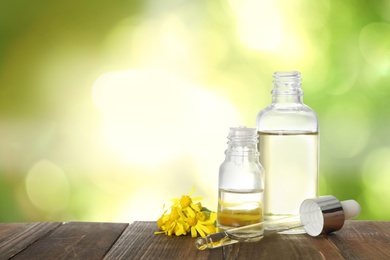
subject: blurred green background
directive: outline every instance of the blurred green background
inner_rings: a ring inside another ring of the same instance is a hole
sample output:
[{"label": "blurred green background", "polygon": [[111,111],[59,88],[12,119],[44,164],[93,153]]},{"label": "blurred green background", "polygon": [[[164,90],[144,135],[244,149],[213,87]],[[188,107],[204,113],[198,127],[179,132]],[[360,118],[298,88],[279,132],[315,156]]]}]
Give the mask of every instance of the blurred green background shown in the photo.
[{"label": "blurred green background", "polygon": [[204,205],[216,211],[218,168],[224,158],[228,127],[242,125],[254,127],[256,114],[271,102],[272,75],[275,70],[299,70],[302,74],[305,103],[316,111],[320,120],[320,195],[332,194],[340,199],[355,199],[363,206],[359,220],[390,220],[390,139],[389,135],[390,109],[390,2],[383,0],[366,1],[306,0],[276,1],[244,0],[154,0],[34,1],[20,0],[16,1],[1,1],[0,16],[0,222],[50,221],[113,221],[156,220],[162,214],[162,205],[171,199],[188,193],[196,184],[195,196],[205,196]]}]

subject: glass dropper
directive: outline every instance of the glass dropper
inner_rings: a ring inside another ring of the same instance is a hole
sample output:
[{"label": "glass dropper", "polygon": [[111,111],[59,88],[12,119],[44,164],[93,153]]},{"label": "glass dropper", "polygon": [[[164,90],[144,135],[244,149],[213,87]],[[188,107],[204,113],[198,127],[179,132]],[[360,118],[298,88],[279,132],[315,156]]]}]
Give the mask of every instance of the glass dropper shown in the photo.
[{"label": "glass dropper", "polygon": [[[340,202],[334,197],[329,195],[327,196],[321,196],[315,199],[308,199],[302,202],[300,209],[300,214],[262,222],[208,235],[208,236],[196,239],[195,246],[200,250],[210,249],[242,242],[251,242],[258,241],[265,236],[297,228],[303,227],[307,234],[313,236],[317,236],[323,233],[328,233],[339,230],[343,225],[345,220],[357,217],[360,213],[360,206],[355,200],[349,200]],[[255,229],[264,232],[252,232]],[[249,234],[258,234],[254,236],[246,235]]]},{"label": "glass dropper", "polygon": [[[211,234],[205,237],[198,238],[195,243],[196,247],[200,250],[204,250],[208,248],[216,248],[240,242],[251,242],[258,241],[264,237],[272,234],[281,232],[301,227],[303,227],[303,223],[299,220],[302,214],[300,214],[290,216],[272,220],[270,220],[237,228],[236,228],[221,232]],[[246,231],[250,231],[252,234],[256,233],[256,236],[245,236]],[[305,214],[317,214],[321,212],[317,210],[310,212]],[[258,230],[260,232],[254,232],[254,230]]]}]

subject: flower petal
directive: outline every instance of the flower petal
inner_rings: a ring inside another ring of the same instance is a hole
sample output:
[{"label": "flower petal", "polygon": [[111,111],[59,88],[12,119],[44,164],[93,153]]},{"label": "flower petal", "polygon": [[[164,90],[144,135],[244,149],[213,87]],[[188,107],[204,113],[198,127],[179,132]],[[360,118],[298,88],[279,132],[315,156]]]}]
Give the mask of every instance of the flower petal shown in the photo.
[{"label": "flower petal", "polygon": [[200,212],[200,210],[198,206],[196,204],[192,203],[190,204],[191,208],[193,208],[196,212]]},{"label": "flower petal", "polygon": [[[183,224],[182,224],[178,222],[177,223],[178,227],[179,225],[179,232],[177,233],[176,234],[177,236],[182,235],[180,234],[185,234],[185,230],[184,229]],[[179,235],[177,234],[179,233]]]},{"label": "flower petal", "polygon": [[209,228],[201,224],[196,225],[199,226],[204,232],[209,233],[211,232]]},{"label": "flower petal", "polygon": [[207,220],[203,221],[197,221],[201,224],[204,225],[213,225],[214,223],[214,221],[210,220]]},{"label": "flower petal", "polygon": [[217,213],[215,212],[211,212],[209,219],[213,221],[214,223],[216,221],[217,217]]},{"label": "flower petal", "polygon": [[194,185],[191,191],[188,196],[190,196],[194,193],[195,187],[195,185]]},{"label": "flower petal", "polygon": [[174,228],[176,224],[176,222],[171,222],[173,223],[169,226],[171,227],[168,227],[168,236],[171,236],[173,232]]},{"label": "flower petal", "polygon": [[191,227],[191,236],[193,237],[197,237],[197,233],[195,227]]},{"label": "flower petal", "polygon": [[189,207],[186,208],[187,212],[187,215],[193,217],[191,218],[196,218],[196,215],[193,210]]},{"label": "flower petal", "polygon": [[200,196],[192,198],[192,201],[197,201],[202,200],[205,198],[203,197]]},{"label": "flower petal", "polygon": [[181,210],[179,210],[177,211],[180,217],[180,220],[181,218],[184,222],[186,219],[186,217]]},{"label": "flower petal", "polygon": [[162,218],[162,222],[164,223],[169,220],[169,215],[164,215]]},{"label": "flower petal", "polygon": [[200,225],[197,224],[195,227],[196,229],[202,237],[205,237],[206,236],[202,229],[201,230]]}]

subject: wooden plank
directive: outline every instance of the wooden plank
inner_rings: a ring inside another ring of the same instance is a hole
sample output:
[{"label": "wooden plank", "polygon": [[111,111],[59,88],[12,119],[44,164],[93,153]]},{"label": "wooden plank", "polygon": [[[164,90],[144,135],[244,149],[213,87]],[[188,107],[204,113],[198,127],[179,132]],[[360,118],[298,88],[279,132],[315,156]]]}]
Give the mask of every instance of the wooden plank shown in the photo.
[{"label": "wooden plank", "polygon": [[328,235],[327,237],[340,251],[343,256],[347,259],[390,259],[390,221],[346,221],[343,228],[339,231]]},{"label": "wooden plank", "polygon": [[309,235],[305,235],[309,237],[309,241],[313,246],[323,257],[323,259],[345,259],[339,250],[335,245],[326,239],[328,238],[324,235],[322,235],[318,237],[310,237]]},{"label": "wooden plank", "polygon": [[256,256],[256,259],[333,259],[345,259],[332,244],[324,237],[313,238],[306,234],[301,234],[297,235],[291,234],[274,234],[265,237],[258,242],[252,243],[240,243],[224,247],[223,249],[224,259],[252,259]]},{"label": "wooden plank", "polygon": [[50,222],[48,223],[0,223],[0,258],[1,260],[10,258],[23,250],[43,236],[47,234],[51,231],[63,223],[57,222]]},{"label": "wooden plank", "polygon": [[222,259],[222,248],[217,249],[201,251],[195,247],[195,238],[190,237],[189,235],[177,237],[175,236],[167,236],[163,234],[153,234],[158,230],[156,221],[152,222],[135,222],[129,226],[107,254],[104,259],[106,260],[117,259],[199,259]]},{"label": "wooden plank", "polygon": [[24,259],[32,260],[37,259],[41,260],[44,259],[102,259],[129,224],[125,223],[100,223],[78,222],[69,222],[58,227],[49,234],[36,242],[18,254],[14,256],[13,260]]},{"label": "wooden plank", "polygon": [[371,259],[390,259],[390,222],[372,221],[347,221],[342,230],[328,235],[314,238],[304,234],[300,235],[276,235],[268,236],[255,243],[242,243],[211,250],[200,251],[195,248],[195,239],[189,236],[169,237],[162,234],[154,235],[157,230],[156,222],[136,222],[131,225],[110,223],[88,223],[73,222],[64,224],[60,223],[0,223],[0,259],[103,259],[173,259],[233,259]]}]

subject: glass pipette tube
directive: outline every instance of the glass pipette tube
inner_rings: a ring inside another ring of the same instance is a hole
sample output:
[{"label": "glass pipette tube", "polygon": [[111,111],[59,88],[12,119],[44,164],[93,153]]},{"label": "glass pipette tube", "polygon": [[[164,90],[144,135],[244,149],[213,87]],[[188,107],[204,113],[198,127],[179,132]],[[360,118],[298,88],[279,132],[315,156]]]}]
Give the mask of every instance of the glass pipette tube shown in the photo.
[{"label": "glass pipette tube", "polygon": [[[317,236],[323,233],[329,233],[341,229],[345,220],[357,217],[360,213],[360,205],[354,200],[339,201],[334,196],[328,195],[312,199],[308,199],[303,201],[300,208],[300,214],[262,222],[255,224],[240,227],[221,232],[215,233],[196,240],[196,247],[200,250],[215,248],[239,242],[247,242],[258,241],[265,236],[276,233],[302,227],[304,228],[305,232],[311,236]],[[257,230],[260,232],[253,232]]]},{"label": "glass pipette tube", "polygon": [[[249,242],[258,241],[266,236],[284,231],[293,229],[301,227],[310,223],[310,220],[305,220],[305,223],[302,223],[301,218],[302,215],[312,215],[321,214],[321,209],[303,213],[277,219],[271,220],[249,225],[236,228],[212,234],[205,237],[198,238],[195,243],[196,247],[200,250],[210,249],[237,243],[240,242]],[[258,232],[256,236],[245,236],[245,232],[250,230],[253,235],[253,229],[257,229],[264,232]],[[304,219],[313,219],[309,217]]]}]

